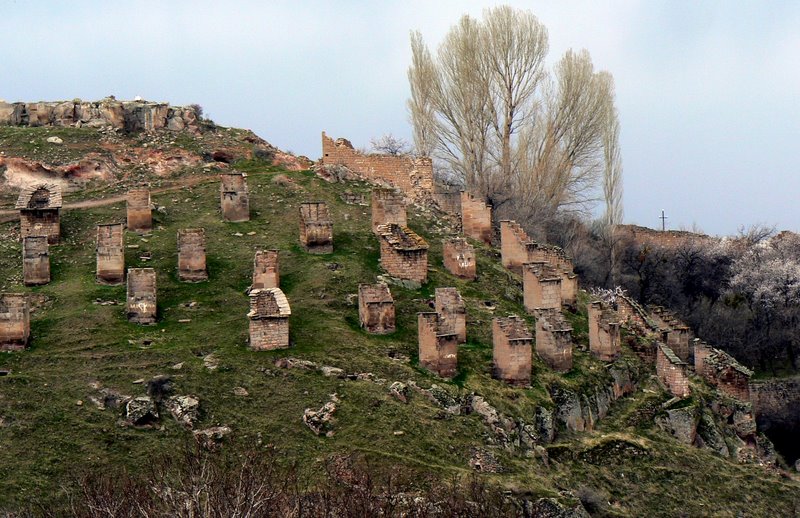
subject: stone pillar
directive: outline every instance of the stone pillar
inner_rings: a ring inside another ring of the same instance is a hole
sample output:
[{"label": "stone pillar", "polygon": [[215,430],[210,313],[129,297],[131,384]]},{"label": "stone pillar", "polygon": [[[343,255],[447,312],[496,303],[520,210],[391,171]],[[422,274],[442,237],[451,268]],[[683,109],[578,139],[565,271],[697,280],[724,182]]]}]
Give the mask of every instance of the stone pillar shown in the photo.
[{"label": "stone pillar", "polygon": [[537,262],[535,263],[526,263],[523,267],[523,289],[524,305],[527,312],[532,313],[538,309],[553,309],[560,310],[561,306],[561,288],[562,278],[552,265],[544,262]]},{"label": "stone pillar", "polygon": [[180,281],[187,282],[199,282],[207,280],[208,276],[206,262],[206,255],[205,232],[203,228],[194,228],[192,229],[182,229],[178,230],[177,238],[178,246],[178,276]]},{"label": "stone pillar", "polygon": [[378,225],[389,224],[396,224],[403,227],[407,226],[407,213],[404,198],[402,194],[392,189],[376,187],[372,191],[371,207],[372,211],[372,230],[376,233]]},{"label": "stone pillar", "polygon": [[459,343],[466,343],[466,310],[464,301],[456,288],[453,287],[435,288],[435,309],[439,316],[441,321],[446,322],[446,325],[453,330],[457,336]]},{"label": "stone pillar", "polygon": [[571,334],[572,330],[564,320],[559,310],[542,310],[536,312],[536,351],[538,356],[552,369],[559,372],[566,372],[572,369],[573,362],[572,354],[573,350]]},{"label": "stone pillar", "polygon": [[443,262],[446,269],[452,274],[460,278],[471,280],[476,279],[476,261],[474,247],[462,238],[450,238],[443,241]]},{"label": "stone pillar", "polygon": [[249,211],[249,193],[245,175],[242,173],[224,173],[220,175],[221,180],[220,193],[220,201],[223,220],[229,222],[241,222],[250,220]]},{"label": "stone pillar", "polygon": [[381,257],[381,265],[386,272],[393,277],[412,281],[421,284],[427,282],[428,246],[424,239],[406,227],[392,224],[388,225],[380,225],[377,230],[380,243]]},{"label": "stone pillar", "polygon": [[525,245],[529,240],[527,235],[517,222],[509,220],[502,220],[500,223],[501,247],[501,260],[503,266],[517,273],[521,273],[523,268],[523,263],[529,262]]},{"label": "stone pillar", "polygon": [[25,349],[30,341],[30,329],[29,304],[25,294],[17,293],[2,293],[0,296],[0,351],[15,351]]},{"label": "stone pillar", "polygon": [[152,230],[152,217],[150,193],[149,189],[146,188],[130,189],[127,194],[127,226],[129,231],[144,232]]},{"label": "stone pillar", "polygon": [[110,224],[97,225],[96,254],[96,279],[99,284],[116,285],[121,284],[124,280],[125,261],[124,250],[124,229],[122,223]]},{"label": "stone pillar", "polygon": [[466,192],[461,192],[462,222],[462,232],[468,237],[489,244],[492,242],[492,226],[491,207]]},{"label": "stone pillar", "polygon": [[255,255],[252,287],[253,289],[276,288],[280,287],[279,262],[279,250],[274,250],[257,251]]},{"label": "stone pillar", "polygon": [[674,327],[665,333],[665,342],[676,355],[683,361],[687,363],[691,361],[691,353],[689,345],[689,339],[690,331],[688,327],[681,326],[679,327]]},{"label": "stone pillar", "polygon": [[590,352],[597,358],[603,361],[612,361],[619,357],[621,352],[620,341],[620,325],[616,316],[612,311],[604,306],[601,301],[593,301],[588,306],[588,318],[589,340]]},{"label": "stone pillar", "polygon": [[386,284],[379,283],[374,285],[364,284],[359,284],[358,299],[360,326],[372,334],[387,334],[395,331],[395,308],[393,298],[389,289]]},{"label": "stone pillar", "polygon": [[687,364],[677,357],[669,347],[662,343],[657,343],[656,350],[656,371],[658,377],[672,395],[680,398],[684,398],[690,396],[690,391],[687,368]]},{"label": "stone pillar", "polygon": [[280,288],[268,288],[250,290],[250,310],[247,316],[249,320],[249,335],[250,347],[255,350],[271,350],[289,348],[289,318],[291,310],[285,295]]},{"label": "stone pillar", "polygon": [[145,325],[154,324],[157,319],[156,272],[153,268],[130,268],[128,271],[127,288],[127,316],[129,321],[132,322]]},{"label": "stone pillar", "polygon": [[41,285],[50,283],[50,264],[48,238],[45,236],[28,236],[23,239],[23,271],[24,285],[29,286]]},{"label": "stone pillar", "polygon": [[441,322],[437,313],[432,312],[418,314],[419,365],[424,368],[444,378],[453,378],[457,371],[457,357],[458,337],[454,332]]},{"label": "stone pillar", "polygon": [[309,253],[324,254],[333,252],[333,223],[329,213],[327,204],[323,202],[305,202],[300,205],[300,241],[302,245]]},{"label": "stone pillar", "polygon": [[524,320],[515,316],[505,318],[494,318],[492,322],[493,342],[493,377],[507,382],[514,385],[529,386],[531,382],[532,354],[533,339]]}]

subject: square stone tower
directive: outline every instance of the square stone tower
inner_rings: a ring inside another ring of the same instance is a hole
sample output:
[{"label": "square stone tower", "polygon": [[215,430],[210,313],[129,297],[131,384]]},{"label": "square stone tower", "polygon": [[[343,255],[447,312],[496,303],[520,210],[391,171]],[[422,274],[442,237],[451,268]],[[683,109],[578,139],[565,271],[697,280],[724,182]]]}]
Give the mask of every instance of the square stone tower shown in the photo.
[{"label": "square stone tower", "polygon": [[588,319],[590,352],[597,358],[603,361],[612,361],[619,357],[621,352],[620,339],[620,324],[619,319],[615,313],[600,301],[593,301],[588,306]]},{"label": "square stone tower", "polygon": [[131,268],[128,270],[127,287],[127,315],[130,322],[146,325],[154,324],[157,320],[156,271],[152,268]]},{"label": "square stone tower", "polygon": [[427,281],[428,245],[423,238],[419,236],[408,228],[393,224],[379,225],[377,230],[380,243],[381,257],[381,265],[386,272],[393,277],[423,283]]},{"label": "square stone tower", "polygon": [[150,192],[147,188],[130,189],[127,194],[127,226],[129,231],[144,232],[152,231],[152,214]]},{"label": "square stone tower", "polygon": [[360,284],[358,294],[359,316],[361,327],[373,334],[387,334],[395,331],[395,308],[393,298],[388,286],[382,283],[372,285],[370,284]]},{"label": "square stone tower", "polygon": [[246,177],[243,173],[235,172],[221,174],[220,199],[221,209],[223,220],[230,222],[241,222],[250,220],[249,211],[249,195]]},{"label": "square stone tower", "polygon": [[562,301],[562,277],[551,264],[543,262],[525,263],[523,267],[523,293],[525,310],[531,313],[538,309],[553,309],[560,310]]},{"label": "square stone tower", "polygon": [[372,214],[372,228],[373,232],[377,232],[377,226],[385,224],[396,224],[404,227],[407,226],[407,213],[403,194],[392,189],[376,187],[372,191],[372,198],[371,202]]},{"label": "square stone tower", "polygon": [[190,229],[180,229],[177,234],[178,252],[178,272],[179,280],[185,282],[200,282],[208,279],[208,275],[206,261],[206,250],[205,231],[201,228],[194,228]]},{"label": "square stone tower", "polygon": [[458,338],[459,343],[466,343],[466,311],[465,304],[458,290],[454,287],[435,288],[435,310],[439,315],[441,320],[447,322],[448,326],[452,328]]},{"label": "square stone tower", "polygon": [[443,241],[443,262],[446,269],[452,274],[464,279],[473,280],[476,278],[476,260],[474,248],[466,239],[460,238],[451,238]]},{"label": "square stone tower", "polygon": [[323,202],[305,202],[300,205],[300,241],[303,246],[309,253],[324,254],[333,252],[333,223],[329,213],[327,204]]},{"label": "square stone tower", "polygon": [[50,282],[50,264],[48,238],[45,236],[28,236],[23,239],[23,272],[24,284],[27,286],[42,285]]},{"label": "square stone tower", "polygon": [[532,354],[533,338],[524,320],[516,316],[512,316],[505,318],[494,318],[492,322],[493,340],[493,377],[515,385],[529,386],[531,382]]},{"label": "square stone tower", "polygon": [[250,347],[255,350],[271,350],[289,348],[289,318],[291,311],[287,298],[280,288],[267,288],[250,290],[250,310],[247,316],[249,320],[249,327]]},{"label": "square stone tower", "polygon": [[116,285],[124,283],[125,267],[124,242],[124,228],[122,223],[108,224],[97,225],[96,254],[96,279],[99,284]]},{"label": "square stone tower", "polygon": [[535,344],[537,355],[552,369],[559,372],[566,372],[572,369],[573,361],[572,329],[565,320],[559,310],[536,310],[536,337]]},{"label": "square stone tower", "polygon": [[462,230],[465,236],[491,245],[492,239],[492,224],[491,207],[482,201],[477,199],[467,192],[461,192],[461,199]]},{"label": "square stone tower", "polygon": [[424,368],[444,378],[451,378],[455,376],[457,371],[457,359],[458,337],[446,323],[442,322],[438,314],[434,312],[418,313],[418,329],[419,365]]},{"label": "square stone tower", "polygon": [[15,206],[20,213],[20,239],[31,236],[46,236],[49,245],[55,245],[59,243],[60,237],[60,209],[62,205],[61,189],[57,184],[39,183],[22,189]]},{"label": "square stone tower", "polygon": [[17,293],[2,293],[0,296],[0,351],[15,351],[25,349],[29,343],[30,337],[30,329],[29,304],[25,294]]}]

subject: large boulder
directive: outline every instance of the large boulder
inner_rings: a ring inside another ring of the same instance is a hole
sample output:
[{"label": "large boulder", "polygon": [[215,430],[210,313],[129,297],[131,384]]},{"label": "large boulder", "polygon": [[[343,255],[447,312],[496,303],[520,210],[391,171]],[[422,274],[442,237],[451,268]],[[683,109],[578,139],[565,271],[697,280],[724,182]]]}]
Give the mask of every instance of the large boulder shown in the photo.
[{"label": "large boulder", "polygon": [[126,418],[129,423],[136,426],[147,426],[159,420],[159,414],[155,403],[149,396],[139,396],[133,398],[127,403],[126,410]]},{"label": "large boulder", "polygon": [[173,396],[166,400],[164,404],[176,421],[187,428],[191,429],[199,417],[200,401],[196,396],[188,395]]}]

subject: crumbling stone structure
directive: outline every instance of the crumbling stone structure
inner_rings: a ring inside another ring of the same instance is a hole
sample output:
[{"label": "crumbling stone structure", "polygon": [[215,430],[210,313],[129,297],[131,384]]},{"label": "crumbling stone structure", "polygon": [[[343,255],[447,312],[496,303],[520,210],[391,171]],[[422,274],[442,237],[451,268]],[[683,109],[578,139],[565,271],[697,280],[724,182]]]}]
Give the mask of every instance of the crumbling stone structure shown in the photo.
[{"label": "crumbling stone structure", "polygon": [[124,281],[125,269],[124,240],[124,231],[123,224],[120,223],[116,224],[105,224],[97,225],[96,256],[96,279],[98,283],[110,285],[116,285],[120,284]]},{"label": "crumbling stone structure", "polygon": [[388,286],[382,283],[372,285],[368,284],[359,284],[358,299],[359,316],[361,327],[373,334],[387,334],[395,331],[395,308],[393,298]]},{"label": "crumbling stone structure", "polygon": [[674,327],[670,329],[662,331],[662,339],[679,358],[687,363],[692,361],[692,352],[689,343],[691,332],[687,326],[682,326],[678,327]]},{"label": "crumbling stone structure", "polygon": [[155,324],[157,317],[156,271],[152,268],[130,268],[128,271],[127,286],[127,316],[129,321],[144,325]]},{"label": "crumbling stone structure", "polygon": [[447,322],[447,325],[451,327],[458,337],[458,343],[466,343],[466,309],[464,301],[458,291],[455,287],[435,288],[435,310],[443,321]]},{"label": "crumbling stone structure", "polygon": [[458,337],[449,323],[440,318],[439,314],[434,312],[418,313],[418,329],[419,365],[424,368],[444,378],[451,378],[455,376],[457,371],[457,357]]},{"label": "crumbling stone structure", "polygon": [[50,282],[50,270],[49,247],[46,236],[28,236],[23,239],[23,279],[26,286],[42,285]]},{"label": "crumbling stone structure", "polygon": [[462,227],[463,235],[490,245],[492,241],[492,224],[491,207],[482,201],[477,199],[467,192],[461,192],[461,207]]},{"label": "crumbling stone structure", "polygon": [[61,189],[57,184],[40,183],[22,189],[15,206],[20,213],[20,240],[32,236],[46,236],[49,245],[55,245],[59,243],[60,237],[60,210],[62,206],[62,198]]},{"label": "crumbling stone structure", "polygon": [[372,213],[372,228],[373,232],[377,232],[377,226],[385,224],[396,224],[403,227],[407,226],[407,213],[404,198],[402,194],[392,189],[380,188],[374,188],[372,191],[372,199],[371,203]]},{"label": "crumbling stone structure", "polygon": [[751,398],[750,393],[750,382],[753,372],[739,363],[730,355],[695,338],[693,342],[695,372],[724,393],[745,402],[749,402]]},{"label": "crumbling stone structure", "polygon": [[532,354],[533,338],[524,320],[516,316],[511,316],[506,318],[494,318],[492,322],[493,342],[493,377],[507,382],[514,385],[529,386],[531,381]]},{"label": "crumbling stone structure", "polygon": [[620,325],[617,315],[608,307],[600,301],[594,301],[589,304],[588,309],[589,347],[592,354],[597,358],[603,361],[612,361],[618,358],[621,352],[620,339]]},{"label": "crumbling stone structure", "polygon": [[200,282],[208,279],[208,275],[206,261],[206,254],[205,231],[201,228],[194,228],[190,229],[180,229],[177,234],[178,262],[178,276],[180,281],[187,282]]},{"label": "crumbling stone structure", "polygon": [[638,303],[628,296],[622,295],[616,296],[615,308],[622,322],[635,329],[638,329],[642,334],[650,331],[658,331],[658,327],[651,320],[648,314]]},{"label": "crumbling stone structure", "polygon": [[523,300],[526,311],[532,313],[538,309],[551,309],[560,310],[562,301],[562,277],[553,265],[543,262],[525,263],[523,267]]},{"label": "crumbling stone structure", "polygon": [[280,288],[279,262],[279,250],[274,250],[257,251],[254,260],[254,267],[252,285],[252,289]]},{"label": "crumbling stone structure", "polygon": [[356,151],[348,140],[342,138],[334,140],[322,132],[322,157],[321,162],[323,166],[341,165],[372,182],[387,183],[401,190],[410,197],[416,200],[429,199],[433,190],[433,171],[431,159],[426,157],[412,157],[407,155],[363,154]]},{"label": "crumbling stone structure", "polygon": [[673,249],[694,244],[704,244],[716,239],[708,235],[684,231],[668,230],[664,231],[652,229],[635,225],[623,225],[622,224],[614,226],[614,235],[615,239],[627,241],[631,242],[638,246],[655,246]]},{"label": "crumbling stone structure", "polygon": [[150,190],[146,188],[130,189],[127,194],[127,227],[129,231],[146,232],[152,230],[152,212],[150,194]]},{"label": "crumbling stone structure", "polygon": [[240,222],[249,221],[250,217],[249,210],[249,193],[245,174],[237,172],[225,173],[220,175],[221,182],[220,187],[220,203],[223,220],[229,222]]},{"label": "crumbling stone structure", "polygon": [[247,316],[249,320],[249,327],[250,347],[255,350],[271,350],[289,348],[289,318],[291,310],[285,295],[280,288],[267,288],[265,289],[255,289],[250,291],[250,310]]},{"label": "crumbling stone structure", "polygon": [[526,245],[530,240],[522,227],[514,221],[508,220],[500,220],[500,226],[501,248],[501,262],[504,267],[516,273],[522,273],[523,264],[531,262],[528,256]]},{"label": "crumbling stone structure", "polygon": [[427,269],[428,263],[427,256],[429,247],[425,240],[409,229],[395,224],[377,226],[377,230],[380,243],[381,257],[381,265],[388,274],[396,278],[410,280],[416,282],[423,283],[427,281]]},{"label": "crumbling stone structure", "polygon": [[333,223],[329,213],[327,204],[323,202],[308,202],[300,204],[300,241],[303,246],[309,253],[322,254],[333,252]]},{"label": "crumbling stone structure", "polygon": [[11,293],[2,293],[0,296],[0,351],[14,351],[21,350],[27,347],[30,339],[30,329],[29,304],[25,294]]},{"label": "crumbling stone structure", "polygon": [[473,280],[476,278],[476,260],[474,247],[462,238],[451,238],[443,241],[443,262],[446,269],[452,274],[464,279]]},{"label": "crumbling stone structure", "polygon": [[656,346],[656,372],[659,379],[667,388],[672,395],[680,398],[684,398],[690,396],[690,391],[688,375],[688,365],[683,361],[665,344],[659,342]]},{"label": "crumbling stone structure", "polygon": [[568,324],[559,310],[548,309],[535,311],[536,321],[536,340],[535,344],[537,355],[552,369],[559,372],[568,372],[572,367],[573,361],[572,329]]}]

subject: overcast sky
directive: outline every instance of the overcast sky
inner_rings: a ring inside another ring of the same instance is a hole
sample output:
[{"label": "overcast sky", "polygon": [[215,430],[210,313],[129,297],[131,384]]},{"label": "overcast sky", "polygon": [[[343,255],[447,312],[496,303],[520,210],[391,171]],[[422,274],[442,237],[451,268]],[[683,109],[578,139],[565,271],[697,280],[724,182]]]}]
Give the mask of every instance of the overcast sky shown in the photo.
[{"label": "overcast sky", "polygon": [[[410,61],[409,30],[418,29],[433,48],[463,13],[480,17],[483,9],[495,2],[457,0],[200,2],[117,2],[0,0],[0,100],[21,101],[142,97],[177,104],[199,103],[218,124],[249,128],[278,147],[316,159],[321,155],[320,132],[350,139],[356,147],[368,147],[370,138],[386,133],[411,139],[406,106],[409,91],[406,73]],[[568,48],[588,48],[596,67],[610,71],[615,79],[621,126],[626,222],[658,227],[661,209],[666,210],[669,228],[698,228],[713,234],[733,234],[741,226],[760,222],[800,232],[800,2],[689,1],[543,2],[529,0],[506,2],[532,11],[550,30],[550,62],[556,61]]]}]

